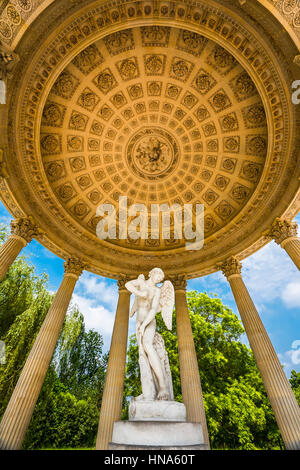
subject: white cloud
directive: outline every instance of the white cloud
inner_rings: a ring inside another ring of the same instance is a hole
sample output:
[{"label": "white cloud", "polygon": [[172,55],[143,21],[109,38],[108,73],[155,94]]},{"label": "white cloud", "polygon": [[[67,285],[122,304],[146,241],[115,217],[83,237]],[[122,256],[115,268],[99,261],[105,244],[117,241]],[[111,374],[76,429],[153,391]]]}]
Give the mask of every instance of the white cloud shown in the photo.
[{"label": "white cloud", "polygon": [[105,344],[107,348],[109,345],[114,323],[115,312],[109,310],[104,306],[93,299],[88,298],[74,293],[71,300],[72,305],[77,305],[80,311],[84,315],[85,325],[87,330],[94,329],[100,333],[104,338]]},{"label": "white cloud", "polygon": [[78,286],[78,292],[84,292],[84,296],[90,296],[98,303],[103,303],[108,306],[110,310],[115,311],[118,299],[118,291],[116,283],[117,282],[106,280],[90,273],[85,272],[79,279]]},{"label": "white cloud", "polygon": [[[243,278],[248,289],[256,304],[260,311],[264,309],[264,305],[276,299],[282,299],[288,308],[292,308],[299,305],[299,299],[296,305],[296,284],[299,292],[300,281],[296,281],[299,276],[297,268],[284,250],[273,242],[271,242],[256,253],[243,261]],[[288,303],[288,295],[291,295],[291,301]],[[291,279],[295,279],[295,282],[290,282]]]},{"label": "white cloud", "polygon": [[300,278],[299,281],[291,282],[287,284],[282,292],[281,296],[283,301],[288,308],[291,308],[300,307]]}]

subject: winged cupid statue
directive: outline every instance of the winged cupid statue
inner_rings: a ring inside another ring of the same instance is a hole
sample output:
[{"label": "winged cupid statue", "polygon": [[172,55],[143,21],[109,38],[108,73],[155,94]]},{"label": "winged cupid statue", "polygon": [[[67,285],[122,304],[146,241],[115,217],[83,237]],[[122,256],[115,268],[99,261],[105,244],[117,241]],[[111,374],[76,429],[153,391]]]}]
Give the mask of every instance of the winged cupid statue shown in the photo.
[{"label": "winged cupid statue", "polygon": [[162,287],[156,285],[164,280],[164,272],[159,268],[154,268],[149,273],[147,281],[142,273],[137,279],[126,282],[125,287],[136,296],[130,314],[131,318],[136,312],[136,334],[139,351],[139,363],[141,379],[142,394],[134,399],[137,401],[142,400],[148,401],[161,400],[174,400],[172,380],[168,357],[163,338],[156,330],[156,322],[155,318],[157,313],[161,312],[166,327],[170,330],[172,329],[172,316],[175,296],[173,284],[169,280],[164,281]]}]

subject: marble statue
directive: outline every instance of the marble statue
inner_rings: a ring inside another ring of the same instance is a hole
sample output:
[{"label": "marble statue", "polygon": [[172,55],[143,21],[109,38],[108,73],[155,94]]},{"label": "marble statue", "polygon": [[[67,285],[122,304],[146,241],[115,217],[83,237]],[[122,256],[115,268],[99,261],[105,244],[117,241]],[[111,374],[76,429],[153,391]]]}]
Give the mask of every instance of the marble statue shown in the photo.
[{"label": "marble statue", "polygon": [[171,331],[172,325],[172,315],[174,303],[174,287],[170,281],[164,281],[161,287],[156,286],[164,280],[164,272],[159,268],[154,268],[149,273],[147,281],[142,273],[137,279],[129,281],[125,285],[128,290],[136,296],[130,314],[131,318],[136,312],[136,334],[139,351],[139,363],[141,379],[142,393],[135,401],[150,401],[159,400],[170,401],[174,399],[172,380],[168,357],[162,336],[156,330],[156,322],[155,318],[157,313],[161,312],[166,327]]}]

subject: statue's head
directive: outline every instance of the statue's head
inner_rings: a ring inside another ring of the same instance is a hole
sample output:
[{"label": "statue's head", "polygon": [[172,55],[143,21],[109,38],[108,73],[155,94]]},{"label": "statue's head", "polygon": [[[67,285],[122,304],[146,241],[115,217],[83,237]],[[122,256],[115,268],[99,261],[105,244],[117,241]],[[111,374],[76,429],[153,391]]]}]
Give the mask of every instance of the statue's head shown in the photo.
[{"label": "statue's head", "polygon": [[159,268],[153,268],[149,273],[149,278],[151,278],[155,284],[162,282],[164,278],[164,272]]}]

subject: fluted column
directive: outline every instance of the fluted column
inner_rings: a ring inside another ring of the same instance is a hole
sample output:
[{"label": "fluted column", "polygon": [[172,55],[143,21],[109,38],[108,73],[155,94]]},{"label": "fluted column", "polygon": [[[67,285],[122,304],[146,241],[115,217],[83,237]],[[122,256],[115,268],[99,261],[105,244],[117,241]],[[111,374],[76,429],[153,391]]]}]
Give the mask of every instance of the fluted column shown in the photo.
[{"label": "fluted column", "polygon": [[119,296],[116,314],[110,347],[108,364],[102,401],[96,446],[96,450],[106,450],[110,441],[111,441],[114,422],[121,419],[123,392],[127,346],[129,314],[130,297],[130,293],[125,287],[125,283],[129,279],[123,278],[118,281],[119,292]]},{"label": "fluted column", "polygon": [[209,446],[209,440],[203,399],[202,390],[196,353],[191,325],[186,298],[186,279],[182,276],[178,276],[172,280],[175,290],[175,299],[176,317],[179,357],[181,384],[183,400],[187,411],[187,421],[201,423],[204,439],[204,443]]},{"label": "fluted column", "polygon": [[0,281],[4,277],[6,273],[20,252],[38,233],[38,229],[36,225],[30,217],[21,218],[11,221],[11,234],[6,241],[0,248]]},{"label": "fluted column", "polygon": [[71,298],[76,282],[83,269],[82,263],[78,260],[73,258],[67,260],[64,265],[65,271],[63,279],[34,343],[12,395],[3,417],[0,426],[0,448],[5,449],[20,449],[26,433],[37,400],[44,381],[45,376],[55,348]]},{"label": "fluted column", "polygon": [[288,221],[283,219],[277,218],[274,222],[271,229],[269,234],[275,241],[278,244],[285,250],[298,268],[300,270],[300,239],[297,235],[297,223]]},{"label": "fluted column", "polygon": [[233,257],[223,263],[221,267],[230,284],[245,330],[266,390],[279,428],[284,442],[287,449],[292,450],[300,449],[300,410],[298,404],[275,351],[253,302],[241,277],[241,264]]}]

